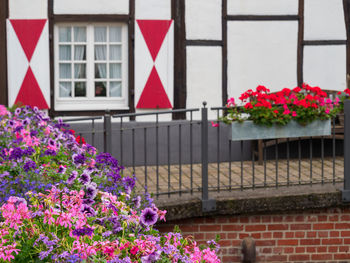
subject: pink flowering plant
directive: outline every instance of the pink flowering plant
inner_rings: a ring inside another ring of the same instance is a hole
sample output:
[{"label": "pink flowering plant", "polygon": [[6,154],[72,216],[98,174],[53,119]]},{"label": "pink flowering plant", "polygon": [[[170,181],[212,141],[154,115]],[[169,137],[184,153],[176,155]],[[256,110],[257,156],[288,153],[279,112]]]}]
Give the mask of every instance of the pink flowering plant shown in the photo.
[{"label": "pink flowering plant", "polygon": [[292,120],[294,120],[302,125],[305,125],[315,120],[326,120],[336,116],[336,114],[340,111],[341,105],[340,99],[337,97],[333,100],[329,98],[326,92],[317,87],[312,87],[304,83],[301,88],[299,87],[292,89],[285,88],[280,91],[272,93],[265,86],[258,86],[255,91],[249,90],[243,93],[239,98],[241,102],[242,106],[238,107],[235,102],[234,98],[230,98],[227,103],[227,114],[219,120],[221,120],[228,124],[234,121],[242,122],[245,120],[250,120],[257,124],[262,125],[270,126],[274,124],[281,125],[285,125]]},{"label": "pink flowering plant", "polygon": [[73,131],[69,130],[61,121],[53,122],[41,111],[29,107],[19,108],[11,111],[0,105],[0,185],[1,189],[0,210],[0,262],[145,262],[220,262],[217,256],[218,246],[215,241],[209,241],[207,248],[200,248],[191,237],[184,238],[178,231],[162,234],[154,228],[158,221],[165,221],[166,211],[158,209],[148,194],[144,197],[136,196],[133,190],[135,183],[135,177],[125,177],[122,172],[123,168],[109,153],[100,153],[81,138],[76,138]]}]

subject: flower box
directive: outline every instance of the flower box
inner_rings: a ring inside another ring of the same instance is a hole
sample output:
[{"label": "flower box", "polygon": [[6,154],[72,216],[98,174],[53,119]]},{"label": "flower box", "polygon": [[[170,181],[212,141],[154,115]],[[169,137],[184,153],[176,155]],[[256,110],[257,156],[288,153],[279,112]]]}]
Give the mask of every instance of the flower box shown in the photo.
[{"label": "flower box", "polygon": [[253,121],[247,120],[243,122],[235,122],[231,123],[230,140],[234,141],[247,140],[269,139],[286,138],[300,137],[321,136],[327,136],[331,135],[331,120],[316,120],[306,125],[302,125],[297,122],[293,120],[287,124],[283,126],[279,125],[266,126],[254,124]]}]

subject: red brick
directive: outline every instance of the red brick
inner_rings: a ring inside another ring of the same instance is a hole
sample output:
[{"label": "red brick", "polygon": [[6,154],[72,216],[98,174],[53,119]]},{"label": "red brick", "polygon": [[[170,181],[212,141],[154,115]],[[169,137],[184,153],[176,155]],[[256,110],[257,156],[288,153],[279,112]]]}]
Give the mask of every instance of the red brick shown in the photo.
[{"label": "red brick", "polygon": [[341,236],[344,237],[349,237],[350,235],[350,231],[341,231]]},{"label": "red brick", "polygon": [[301,239],[300,241],[300,245],[320,245],[320,239]]},{"label": "red brick", "polygon": [[228,218],[224,217],[219,217],[221,218],[218,218],[217,217],[216,222],[220,224],[225,223],[229,222],[228,221]]},{"label": "red brick", "polygon": [[239,262],[241,261],[241,257],[239,256],[223,256],[222,258],[222,262],[226,263],[227,262]]},{"label": "red brick", "polygon": [[211,224],[216,222],[216,218],[206,218],[205,221],[206,223],[210,223]]},{"label": "red brick", "polygon": [[335,254],[334,257],[335,260],[350,259],[350,254]]},{"label": "red brick", "polygon": [[261,239],[261,233],[253,233],[251,234],[252,238],[257,239]]},{"label": "red brick", "polygon": [[230,240],[221,240],[217,243],[222,247],[230,247],[232,243],[232,241]]},{"label": "red brick", "polygon": [[250,217],[250,222],[253,223],[260,223],[261,221],[261,217],[259,216],[254,216]]},{"label": "red brick", "polygon": [[203,240],[204,238],[204,233],[194,233],[194,239],[197,240]]},{"label": "red brick", "polygon": [[339,246],[339,252],[347,252],[348,254],[349,250],[349,246]]},{"label": "red brick", "polygon": [[335,226],[336,229],[349,229],[350,227],[350,223],[336,223]]},{"label": "red brick", "polygon": [[316,251],[316,247],[306,247],[307,254],[308,253],[315,253]]},{"label": "red brick", "polygon": [[232,240],[232,245],[233,247],[237,246],[241,247],[241,240]]},{"label": "red brick", "polygon": [[341,221],[350,221],[350,215],[342,215],[341,217]]},{"label": "red brick", "polygon": [[307,222],[316,222],[317,220],[317,216],[313,215],[311,215],[307,217]]},{"label": "red brick", "polygon": [[286,262],[287,260],[287,256],[285,255],[274,255],[272,256],[266,257],[266,261],[270,261],[281,262]]},{"label": "red brick", "polygon": [[216,238],[217,233],[205,233],[205,240],[212,240]]},{"label": "red brick", "polygon": [[273,249],[273,254],[281,254],[283,252],[283,248],[281,247],[276,247],[274,248]]},{"label": "red brick", "polygon": [[285,254],[292,254],[294,251],[294,247],[285,247],[283,250]]},{"label": "red brick", "polygon": [[332,254],[313,254],[312,256],[311,254],[311,259],[314,260],[332,260]]},{"label": "red brick", "polygon": [[272,238],[272,233],[270,232],[266,232],[262,233],[262,238]]},{"label": "red brick", "polygon": [[182,225],[180,228],[182,232],[198,232],[198,225]]},{"label": "red brick", "polygon": [[301,215],[295,217],[295,222],[304,222],[305,221],[305,217]]},{"label": "red brick", "polygon": [[318,218],[319,223],[320,222],[327,221],[327,217],[329,216],[325,215],[319,215]]},{"label": "red brick", "polygon": [[284,222],[293,222],[295,218],[294,216],[285,216]]},{"label": "red brick", "polygon": [[243,225],[222,225],[222,230],[225,231],[243,231]]},{"label": "red brick", "polygon": [[256,240],[256,245],[257,247],[262,246],[270,247],[271,246],[275,246],[276,242],[275,240]]},{"label": "red brick", "polygon": [[316,230],[323,230],[334,229],[334,224],[332,223],[315,223],[317,224],[313,224],[313,229]]},{"label": "red brick", "polygon": [[344,244],[350,244],[350,239],[349,238],[345,238],[344,240]]},{"label": "red brick", "polygon": [[217,231],[215,232],[221,231],[221,225],[200,225],[200,231],[205,231],[203,232],[210,231]]},{"label": "red brick", "polygon": [[240,217],[240,222],[243,223],[249,223],[249,218],[247,217]]},{"label": "red brick", "polygon": [[290,225],[284,224],[270,224],[269,226],[268,224],[268,229],[269,231],[282,230],[288,230],[289,226]]},{"label": "red brick", "polygon": [[328,220],[331,221],[339,221],[339,216],[337,215],[330,215]]},{"label": "red brick", "polygon": [[305,247],[296,247],[295,250],[296,253],[305,253]]},{"label": "red brick", "polygon": [[196,218],[192,221],[196,224],[200,224],[204,223],[205,219],[203,218]]},{"label": "red brick", "polygon": [[271,216],[262,216],[262,222],[265,223],[271,222]]},{"label": "red brick", "polygon": [[245,231],[250,232],[265,231],[266,229],[266,225],[260,224],[262,225],[246,225],[245,227]]},{"label": "red brick", "polygon": [[230,239],[236,239],[238,235],[237,233],[227,233],[227,238]]},{"label": "red brick", "polygon": [[297,231],[296,233],[295,231],[295,237],[298,238],[304,238],[305,236],[305,232],[301,231]]},{"label": "red brick", "polygon": [[274,232],[273,234],[273,238],[282,238],[283,236],[283,232]]},{"label": "red brick", "polygon": [[276,222],[283,222],[283,216],[273,216],[272,218],[273,220],[271,221]]},{"label": "red brick", "polygon": [[318,237],[328,237],[328,233],[329,235],[328,231],[318,231]]},{"label": "red brick", "polygon": [[262,248],[261,251],[261,253],[270,254],[272,253],[272,248]]},{"label": "red brick", "polygon": [[283,240],[278,240],[278,245],[281,246],[293,246],[298,245],[298,240],[294,239],[287,239]]},{"label": "red brick", "polygon": [[327,247],[325,246],[319,246],[321,247],[317,247],[317,252],[319,253],[323,253],[327,252]]},{"label": "red brick", "polygon": [[307,238],[312,238],[316,237],[317,233],[318,232],[314,231],[312,232],[307,232]]},{"label": "red brick", "polygon": [[294,238],[294,232],[286,232],[285,234],[285,238]]},{"label": "red brick", "polygon": [[291,224],[291,230],[310,230],[311,228],[311,224]]},{"label": "red brick", "polygon": [[245,238],[251,236],[249,234],[245,233],[239,233],[239,239],[241,240]]},{"label": "red brick", "polygon": [[233,218],[229,218],[228,221],[230,223],[236,223],[240,220],[239,219],[238,217],[231,217]]},{"label": "red brick", "polygon": [[343,243],[343,240],[341,239],[334,238],[332,239],[322,239],[322,244],[325,245],[338,245]]},{"label": "red brick", "polygon": [[330,231],[330,237],[339,237],[339,231]]},{"label": "red brick", "polygon": [[329,247],[328,248],[328,252],[332,253],[337,252],[338,252],[338,246],[331,246]]},{"label": "red brick", "polygon": [[289,257],[289,261],[305,261],[310,260],[310,255],[290,255]]}]

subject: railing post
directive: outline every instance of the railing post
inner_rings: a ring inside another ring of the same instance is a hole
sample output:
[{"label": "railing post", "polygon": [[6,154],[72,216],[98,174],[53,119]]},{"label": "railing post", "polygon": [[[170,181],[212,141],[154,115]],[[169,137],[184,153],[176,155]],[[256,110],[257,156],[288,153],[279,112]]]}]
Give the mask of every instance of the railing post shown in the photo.
[{"label": "railing post", "polygon": [[111,138],[112,134],[111,129],[111,115],[109,110],[107,110],[105,111],[104,120],[104,152],[112,153],[111,152],[111,145],[112,141]]},{"label": "railing post", "polygon": [[350,100],[346,99],[344,103],[344,188],[342,191],[342,200],[345,202],[350,202]]},{"label": "railing post", "polygon": [[201,162],[202,168],[202,210],[203,212],[207,212],[214,211],[216,208],[216,201],[214,200],[210,200],[209,198],[208,179],[208,108],[206,108],[206,102],[203,102],[203,106],[201,110],[201,158],[202,164]]}]

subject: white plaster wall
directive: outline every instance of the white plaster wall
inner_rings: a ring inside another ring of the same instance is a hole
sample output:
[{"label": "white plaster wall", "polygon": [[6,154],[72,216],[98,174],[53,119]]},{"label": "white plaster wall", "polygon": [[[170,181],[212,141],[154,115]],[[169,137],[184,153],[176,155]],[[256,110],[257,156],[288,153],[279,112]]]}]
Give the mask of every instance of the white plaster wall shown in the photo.
[{"label": "white plaster wall", "polygon": [[171,0],[136,0],[135,5],[135,15],[136,19],[171,19]]},{"label": "white plaster wall", "polygon": [[48,16],[48,11],[47,0],[9,0],[9,18],[12,19],[34,19],[47,18]]},{"label": "white plaster wall", "polygon": [[343,46],[305,46],[304,51],[303,74],[304,82],[312,86],[318,86],[323,89],[330,90],[338,90],[343,91],[346,87],[346,49],[345,45]]},{"label": "white plaster wall", "polygon": [[227,0],[227,11],[229,15],[294,15],[298,14],[298,0]]},{"label": "white plaster wall", "polygon": [[[208,108],[213,107],[222,106],[222,52],[221,47],[207,47],[189,46],[187,49],[187,97],[186,108],[198,108],[202,107],[202,102],[206,100]],[[217,119],[216,112],[208,110],[208,115],[209,119]],[[195,112],[193,115],[195,119],[200,119],[200,112]]]},{"label": "white plaster wall", "polygon": [[[57,14],[129,14],[129,0],[54,0],[54,13]],[[31,0],[25,0],[28,1],[33,1]]]},{"label": "white plaster wall", "polygon": [[186,0],[185,3],[186,4],[185,9],[186,36],[187,39],[200,39],[221,40],[222,36],[221,28],[222,22],[222,0]]},{"label": "white plaster wall", "polygon": [[346,39],[346,33],[344,16],[343,5],[342,0],[305,0],[304,21],[304,39],[309,40],[345,39]]},{"label": "white plaster wall", "polygon": [[256,22],[248,21],[237,21],[228,23],[228,97],[235,97],[237,100],[241,93],[249,89],[254,89],[259,85],[264,85],[272,91],[276,91],[285,87],[293,88],[297,83],[297,45],[298,23],[289,21],[260,21]]}]

